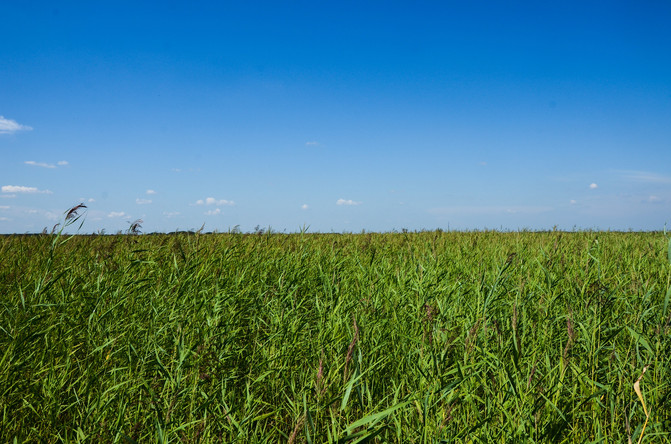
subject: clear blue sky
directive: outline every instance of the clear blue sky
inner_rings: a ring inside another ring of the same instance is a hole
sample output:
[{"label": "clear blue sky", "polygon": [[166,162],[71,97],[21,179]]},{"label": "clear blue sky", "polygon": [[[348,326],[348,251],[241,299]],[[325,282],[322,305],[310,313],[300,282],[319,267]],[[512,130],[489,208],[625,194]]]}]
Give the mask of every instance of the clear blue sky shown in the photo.
[{"label": "clear blue sky", "polygon": [[624,2],[216,2],[86,2],[5,2],[0,19],[0,231],[4,233],[38,232],[62,220],[64,210],[83,201],[89,208],[83,232],[126,230],[132,220],[143,218],[145,232],[200,228],[224,231],[237,225],[245,232],[257,225],[292,232],[309,225],[311,231],[388,231],[393,229],[574,228],[658,230],[671,220],[671,4],[667,1]]}]

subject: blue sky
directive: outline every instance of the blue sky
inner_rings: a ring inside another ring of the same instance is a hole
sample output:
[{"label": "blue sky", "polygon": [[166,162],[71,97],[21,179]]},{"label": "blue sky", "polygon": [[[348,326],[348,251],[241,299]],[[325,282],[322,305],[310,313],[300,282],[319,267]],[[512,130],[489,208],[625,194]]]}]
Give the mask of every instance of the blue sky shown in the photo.
[{"label": "blue sky", "polygon": [[169,2],[141,5],[132,2],[7,2],[0,18],[0,233],[37,232],[62,220],[64,210],[83,201],[88,207],[83,232],[126,230],[133,220],[142,218],[144,232],[184,229],[227,230],[237,225],[246,232],[258,225],[289,233],[308,225],[310,231],[389,231],[395,229],[537,229],[560,228],[660,230],[671,220],[671,5],[665,1],[628,2],[290,2]]}]

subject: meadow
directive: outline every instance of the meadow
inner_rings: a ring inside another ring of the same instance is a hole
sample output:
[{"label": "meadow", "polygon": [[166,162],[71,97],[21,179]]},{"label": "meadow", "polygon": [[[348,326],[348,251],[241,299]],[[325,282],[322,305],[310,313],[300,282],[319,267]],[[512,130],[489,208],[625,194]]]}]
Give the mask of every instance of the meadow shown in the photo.
[{"label": "meadow", "polygon": [[488,231],[450,232],[438,231],[363,234],[187,233],[144,235],[13,235],[0,238],[0,442],[316,443],[563,442],[671,442],[671,251],[665,233]]}]

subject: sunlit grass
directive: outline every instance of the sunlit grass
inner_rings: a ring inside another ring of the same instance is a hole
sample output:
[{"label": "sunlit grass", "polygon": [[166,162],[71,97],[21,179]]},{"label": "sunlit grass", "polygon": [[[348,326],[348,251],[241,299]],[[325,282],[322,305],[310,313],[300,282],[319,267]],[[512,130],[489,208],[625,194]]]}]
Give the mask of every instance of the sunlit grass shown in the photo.
[{"label": "sunlit grass", "polygon": [[11,236],[0,238],[0,442],[38,442],[415,442],[668,442],[671,428],[671,268],[667,241],[663,233],[553,232],[434,232],[393,234],[201,234],[89,236]]}]

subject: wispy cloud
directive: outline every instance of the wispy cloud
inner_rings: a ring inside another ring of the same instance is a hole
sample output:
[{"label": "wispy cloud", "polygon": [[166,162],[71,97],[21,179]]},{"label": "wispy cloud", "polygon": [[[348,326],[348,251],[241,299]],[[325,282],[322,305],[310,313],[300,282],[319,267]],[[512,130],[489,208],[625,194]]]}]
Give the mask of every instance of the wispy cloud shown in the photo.
[{"label": "wispy cloud", "polygon": [[216,208],[216,209],[206,211],[204,214],[209,216],[213,215],[217,215],[221,214],[221,210],[220,208]]},{"label": "wispy cloud", "polygon": [[504,214],[537,214],[552,211],[555,209],[550,206],[510,206],[495,205],[491,206],[458,206],[433,208],[429,210],[429,213],[436,214],[458,214],[481,215]]},{"label": "wispy cloud", "polygon": [[187,172],[199,172],[200,170],[200,168],[190,168],[186,169],[180,168],[172,168],[171,171],[176,173]]},{"label": "wispy cloud", "polygon": [[15,121],[11,119],[7,119],[0,115],[0,134],[12,134],[19,131],[29,131],[33,129],[29,126],[20,124]]},{"label": "wispy cloud", "polygon": [[618,171],[625,179],[640,182],[654,183],[665,184],[671,184],[671,176],[645,171]]},{"label": "wispy cloud", "polygon": [[6,217],[0,217],[0,221],[7,221],[12,220]]},{"label": "wispy cloud", "polygon": [[309,205],[307,204],[303,204],[301,207],[302,210],[306,210],[309,209]]},{"label": "wispy cloud", "polygon": [[10,209],[10,206],[2,205],[0,205],[0,210],[6,210]]},{"label": "wispy cloud", "polygon": [[33,166],[52,169],[57,168],[57,166],[66,166],[70,164],[66,161],[59,161],[55,164],[51,164],[44,162],[38,162],[31,160],[27,161],[25,161],[24,164],[32,166]]},{"label": "wispy cloud", "polygon": [[122,210],[121,212],[112,211],[106,216],[109,218],[121,218],[129,216],[124,212]]},{"label": "wispy cloud", "polygon": [[17,197],[16,194],[0,194],[0,198],[15,198]]},{"label": "wispy cloud", "polygon": [[14,193],[37,194],[54,194],[49,190],[40,190],[35,187],[31,187],[11,185],[6,185],[1,188],[2,193]]},{"label": "wispy cloud", "polygon": [[590,189],[597,189],[598,187],[599,186],[595,183],[591,183],[589,186]]},{"label": "wispy cloud", "polygon": [[336,201],[336,205],[348,205],[346,206],[360,205],[362,202],[355,201],[350,199],[345,199],[341,198]]},{"label": "wispy cloud", "polygon": [[149,190],[146,190],[146,194],[149,195],[153,195],[157,194],[155,190],[151,189],[147,189]]},{"label": "wispy cloud", "polygon": [[25,161],[24,164],[34,166],[46,168],[52,168],[50,169],[56,168],[56,165],[42,162],[38,162],[34,161],[30,160],[32,161]]},{"label": "wispy cloud", "polygon": [[309,141],[304,144],[307,146],[320,146],[320,143],[316,141]]},{"label": "wispy cloud", "polygon": [[153,201],[149,199],[145,199],[137,198],[136,200],[136,204],[141,205],[151,204],[152,202]]},{"label": "wispy cloud", "polygon": [[208,197],[205,199],[200,199],[195,202],[195,205],[209,205],[222,206],[224,205],[231,206],[235,205],[235,202],[231,200],[221,199],[216,199],[212,197]]},{"label": "wispy cloud", "polygon": [[163,215],[167,217],[168,218],[172,218],[177,216],[180,215],[180,212],[163,212]]},{"label": "wispy cloud", "polygon": [[572,205],[574,205],[578,202],[576,200],[572,199],[571,199],[569,203]]}]

